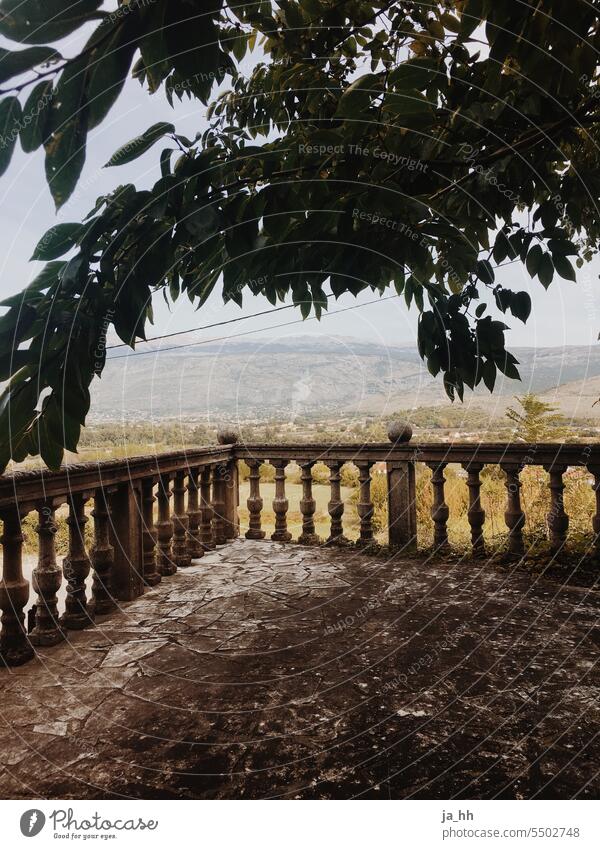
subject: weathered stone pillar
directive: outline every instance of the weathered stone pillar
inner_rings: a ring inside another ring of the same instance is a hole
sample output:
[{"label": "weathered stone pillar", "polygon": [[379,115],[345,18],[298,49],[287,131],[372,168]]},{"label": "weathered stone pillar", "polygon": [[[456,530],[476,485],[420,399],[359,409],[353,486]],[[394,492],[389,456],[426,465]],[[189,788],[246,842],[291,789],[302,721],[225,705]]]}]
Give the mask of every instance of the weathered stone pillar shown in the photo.
[{"label": "weathered stone pillar", "polygon": [[524,553],[523,535],[522,530],[525,523],[525,515],[521,508],[520,495],[521,484],[519,478],[520,466],[513,464],[500,464],[506,476],[505,484],[507,492],[507,508],[505,512],[505,522],[509,530],[508,548],[511,555],[519,557]]},{"label": "weathered stone pillar", "polygon": [[387,461],[388,510],[388,540],[391,549],[404,551],[415,550],[417,543],[415,465],[413,461]]},{"label": "weathered stone pillar", "polygon": [[0,608],[2,612],[0,638],[0,662],[8,666],[18,666],[30,660],[34,656],[34,651],[27,637],[25,626],[25,616],[23,611],[29,597],[29,582],[23,577],[22,566],[22,549],[23,537],[21,527],[21,516],[16,505],[14,507],[3,511],[0,517],[3,523],[3,533],[0,539],[3,548],[2,577],[0,584]]},{"label": "weathered stone pillar", "polygon": [[[415,549],[417,545],[417,532],[415,467],[414,458],[406,460],[389,459],[386,465],[388,497],[388,540],[390,549],[398,551],[409,551]],[[412,430],[409,424],[401,422],[391,422],[388,428],[388,437],[393,444],[405,444],[409,442],[412,436]]]},{"label": "weathered stone pillar", "polygon": [[109,613],[116,607],[113,590],[112,581],[114,561],[114,549],[110,542],[110,523],[109,500],[106,491],[102,488],[98,488],[95,493],[92,515],[94,522],[94,542],[91,552],[91,559],[93,571],[92,596],[92,604],[95,614],[102,615]]},{"label": "weathered stone pillar", "polygon": [[210,465],[202,468],[200,479],[200,510],[201,514],[200,537],[204,552],[215,549],[215,544],[213,530],[213,509],[211,499],[211,487],[212,469]]},{"label": "weathered stone pillar", "polygon": [[57,594],[62,582],[62,571],[56,560],[55,537],[56,532],[55,515],[55,504],[50,501],[41,505],[38,509],[39,523],[37,527],[38,539],[38,563],[32,574],[32,584],[37,596],[35,606],[35,625],[29,637],[32,644],[39,646],[53,646],[64,640],[66,635],[60,626],[57,604]]},{"label": "weathered stone pillar", "polygon": [[231,460],[226,467],[226,472],[224,480],[224,532],[227,540],[231,540],[239,537],[239,516],[238,512],[239,498],[239,482],[238,465],[236,460]]},{"label": "weathered stone pillar", "polygon": [[173,490],[174,501],[173,528],[174,530],[172,552],[173,558],[178,568],[185,568],[191,566],[191,557],[187,545],[188,517],[185,508],[185,496],[186,492],[185,481],[185,471],[181,470],[175,472]]},{"label": "weathered stone pillar", "polygon": [[360,535],[356,545],[363,547],[369,547],[373,545],[373,533],[372,520],[374,513],[374,506],[371,499],[371,477],[370,470],[372,465],[371,461],[357,461],[356,465],[359,471],[359,499],[357,505],[357,510],[360,520]]},{"label": "weathered stone pillar", "polygon": [[344,464],[339,461],[328,461],[327,465],[330,471],[329,481],[331,494],[328,504],[328,511],[330,518],[330,534],[326,542],[331,545],[343,545],[348,544],[348,540],[343,533],[343,523],[344,503],[341,496],[341,468]]},{"label": "weathered stone pillar", "polygon": [[93,612],[88,608],[86,586],[86,580],[90,572],[91,564],[85,546],[85,526],[88,520],[85,514],[85,505],[89,496],[81,493],[73,493],[69,499],[69,516],[67,520],[69,531],[69,549],[67,557],[63,561],[63,573],[67,581],[67,595],[65,607],[65,613],[61,620],[61,624],[70,630],[81,630],[93,624]]},{"label": "weathered stone pillar", "polygon": [[170,499],[171,495],[170,484],[170,474],[165,474],[160,476],[158,486],[158,521],[156,524],[158,539],[158,568],[161,576],[168,576],[174,574],[177,569],[176,565],[172,556],[171,546],[171,542],[173,535],[173,525],[170,515]]},{"label": "weathered stone pillar", "polygon": [[[239,499],[239,478],[237,461],[233,459],[227,462],[221,477],[222,486],[223,522],[223,528],[222,535],[225,541],[239,537],[239,517],[238,513]],[[218,429],[217,436],[217,442],[221,445],[236,445],[239,440],[239,433],[231,426],[223,426]]]},{"label": "weathered stone pillar", "polygon": [[114,562],[112,574],[112,585],[116,598],[122,601],[132,600],[140,596],[144,591],[141,488],[140,484],[130,481],[119,485],[111,498],[111,522],[110,526],[111,540],[114,550]]},{"label": "weathered stone pillar", "polygon": [[271,463],[275,469],[275,495],[273,501],[273,508],[275,515],[275,530],[271,537],[272,541],[283,542],[289,542],[292,538],[287,529],[287,513],[289,504],[285,494],[285,471],[287,464],[287,460],[272,460]]},{"label": "weathered stone pillar", "polygon": [[563,480],[563,475],[566,470],[566,466],[553,466],[545,468],[549,473],[549,485],[551,497],[551,501],[550,510],[547,515],[547,521],[552,551],[556,552],[562,548],[566,540],[569,524],[569,518],[564,509],[564,497],[563,495],[565,487]]},{"label": "weathered stone pillar", "polygon": [[204,549],[201,542],[200,533],[201,512],[199,505],[199,476],[200,472],[198,468],[193,468],[189,470],[187,490],[188,494],[187,509],[188,522],[187,539],[187,545],[191,560],[201,558],[204,554]]},{"label": "weathered stone pillar", "polygon": [[592,519],[592,526],[594,533],[595,556],[600,560],[600,467],[592,466],[588,466],[588,470],[594,477],[594,481],[591,485],[595,495],[595,514]]},{"label": "weathered stone pillar", "polygon": [[312,545],[319,544],[321,540],[315,531],[314,515],[316,508],[316,503],[312,493],[312,469],[314,461],[300,463],[303,492],[300,507],[302,515],[302,532],[298,540],[299,544]]},{"label": "weathered stone pillar", "polygon": [[468,520],[470,525],[473,557],[481,557],[485,556],[485,546],[483,534],[483,530],[485,519],[485,512],[481,506],[480,494],[481,486],[480,473],[483,468],[483,464],[477,463],[466,463],[462,466],[467,472],[467,485],[469,492],[469,497]]},{"label": "weathered stone pillar", "polygon": [[218,464],[214,467],[213,474],[213,494],[212,499],[214,539],[216,545],[221,545],[227,542],[226,530],[225,507],[225,480],[227,473],[227,468],[226,464]]},{"label": "weathered stone pillar", "polygon": [[145,584],[149,586],[154,586],[161,582],[161,576],[157,564],[157,532],[154,519],[154,504],[156,500],[154,495],[155,477],[143,479],[142,484],[143,558],[143,576]]},{"label": "weathered stone pillar", "polygon": [[249,467],[249,476],[250,492],[247,501],[247,505],[249,513],[249,526],[245,535],[247,539],[253,539],[255,540],[264,539],[266,533],[262,530],[261,523],[261,514],[263,506],[263,500],[260,494],[260,461],[252,459],[248,459],[247,463]]},{"label": "weathered stone pillar", "polygon": [[433,492],[433,504],[431,510],[431,515],[434,525],[434,548],[437,550],[445,550],[448,546],[447,522],[449,517],[449,509],[445,501],[445,495],[444,491],[445,481],[444,470],[447,464],[445,463],[432,462],[426,464],[432,472],[431,481]]}]

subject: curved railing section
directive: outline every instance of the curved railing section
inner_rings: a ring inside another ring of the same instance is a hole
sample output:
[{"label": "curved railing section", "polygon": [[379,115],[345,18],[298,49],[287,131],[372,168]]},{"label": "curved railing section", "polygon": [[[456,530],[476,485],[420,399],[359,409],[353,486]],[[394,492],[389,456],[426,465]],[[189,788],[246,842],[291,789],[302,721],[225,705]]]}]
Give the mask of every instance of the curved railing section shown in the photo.
[{"label": "curved railing section", "polygon": [[[524,552],[520,473],[527,466],[542,466],[548,474],[548,537],[553,550],[565,544],[569,523],[563,502],[564,475],[569,467],[585,467],[592,477],[597,502],[589,542],[597,547],[600,534],[600,445],[588,444],[461,443],[421,444],[398,442],[381,444],[342,445],[300,444],[296,445],[230,444],[135,458],[73,465],[57,471],[26,471],[0,477],[0,518],[3,524],[2,549],[0,660],[10,667],[30,660],[38,647],[59,644],[70,631],[91,627],[98,618],[108,616],[121,601],[132,600],[216,546],[239,536],[239,460],[247,463],[249,487],[247,539],[260,540],[266,537],[262,519],[261,466],[267,463],[274,467],[273,540],[284,544],[293,540],[287,521],[286,468],[292,462],[299,466],[302,493],[299,504],[302,528],[296,542],[308,545],[350,545],[344,531],[345,507],[341,492],[341,475],[344,464],[351,463],[358,469],[358,538],[354,544],[365,550],[374,548],[372,474],[374,466],[386,474],[388,509],[387,543],[391,552],[409,553],[417,547],[415,464],[423,463],[431,471],[433,540],[436,551],[447,549],[449,511],[445,498],[445,467],[452,462],[464,468],[472,551],[476,558],[485,554],[484,531],[486,515],[481,503],[481,472],[487,464],[502,469],[506,490],[507,550],[517,558]],[[322,537],[316,533],[312,470],[318,461],[329,467],[329,533]],[[38,556],[30,583],[24,576],[22,522],[31,512],[37,515]],[[56,511],[67,507],[68,553],[60,566],[56,559]],[[87,550],[85,526],[92,519],[94,540]],[[65,608],[59,612],[57,595],[66,581]],[[36,600],[24,615],[32,589]]]}]

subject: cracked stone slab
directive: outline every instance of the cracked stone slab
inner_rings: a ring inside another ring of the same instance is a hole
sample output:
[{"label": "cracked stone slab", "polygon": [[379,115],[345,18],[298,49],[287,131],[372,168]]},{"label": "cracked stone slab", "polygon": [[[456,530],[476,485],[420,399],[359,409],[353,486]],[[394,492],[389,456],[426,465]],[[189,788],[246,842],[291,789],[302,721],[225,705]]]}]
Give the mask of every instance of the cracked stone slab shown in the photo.
[{"label": "cracked stone slab", "polygon": [[167,644],[167,640],[138,640],[112,646],[102,663],[100,668],[111,667],[121,667],[152,654],[161,647]]},{"label": "cracked stone slab", "polygon": [[0,792],[4,798],[496,798],[595,798],[598,794],[600,683],[598,675],[599,594],[479,563],[430,561],[324,548],[238,540],[199,559],[87,631],[69,633],[68,643],[41,650],[34,662],[14,670],[0,670]]}]

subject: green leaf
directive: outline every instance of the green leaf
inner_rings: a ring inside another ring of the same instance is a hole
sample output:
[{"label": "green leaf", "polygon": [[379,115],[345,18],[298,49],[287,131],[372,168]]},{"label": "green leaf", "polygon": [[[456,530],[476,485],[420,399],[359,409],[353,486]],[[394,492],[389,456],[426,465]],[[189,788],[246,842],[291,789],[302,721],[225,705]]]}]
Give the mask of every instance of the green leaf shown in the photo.
[{"label": "green leaf", "polygon": [[169,53],[165,35],[164,22],[166,3],[155,3],[148,12],[145,20],[146,32],[140,44],[141,53],[147,77],[150,93],[155,93],[172,70],[172,64],[169,59]]},{"label": "green leaf", "polygon": [[509,306],[510,310],[513,315],[524,323],[526,323],[531,313],[532,304],[529,294],[525,292],[518,292],[512,294]]},{"label": "green leaf", "polygon": [[62,58],[59,52],[52,48],[45,46],[36,46],[17,52],[9,51],[0,47],[0,83],[4,83],[8,80],[33,68],[53,60],[57,60]]},{"label": "green leaf", "polygon": [[86,228],[82,225],[77,223],[65,223],[56,225],[49,229],[38,243],[30,260],[41,260],[43,261],[54,260],[63,255],[76,245],[79,237],[84,233]]},{"label": "green leaf", "polygon": [[493,284],[495,277],[493,268],[489,260],[481,260],[477,262],[476,271],[478,277],[484,284],[489,285]]},{"label": "green leaf", "polygon": [[45,164],[46,176],[57,210],[65,203],[73,192],[85,163],[88,122],[87,98],[83,79],[87,66],[86,57],[80,57],[64,70],[57,86],[48,118],[49,135],[44,144],[46,155]]},{"label": "green leaf", "polygon": [[538,270],[538,277],[544,288],[548,288],[548,287],[552,281],[554,273],[554,266],[550,254],[544,253],[540,262]]},{"label": "green leaf", "polygon": [[526,260],[526,268],[531,277],[535,277],[538,273],[539,268],[543,257],[543,252],[540,245],[536,244],[528,252]]},{"label": "green leaf", "polygon": [[141,135],[133,139],[114,153],[104,167],[110,167],[119,166],[131,162],[146,152],[161,138],[166,134],[175,132],[175,128],[173,124],[165,122],[160,122],[153,125],[149,128]]},{"label": "green leaf", "polygon": [[104,0],[41,0],[3,0],[0,4],[0,34],[14,41],[33,44],[43,44],[60,39],[68,35],[87,21],[92,19]]},{"label": "green leaf", "polygon": [[72,293],[79,291],[79,286],[87,281],[87,275],[89,263],[86,257],[81,252],[67,262],[60,276],[62,288],[67,292]]},{"label": "green leaf", "polygon": [[22,127],[20,133],[20,140],[23,151],[27,153],[33,152],[43,145],[47,137],[46,128],[53,95],[53,84],[49,79],[41,82],[33,88],[23,107]]},{"label": "green leaf", "polygon": [[185,0],[171,0],[166,4],[164,34],[171,62],[181,79],[182,89],[191,91],[205,104],[215,82],[222,79],[226,69],[233,69],[233,63],[229,56],[221,52],[219,48],[218,30],[213,19],[218,13],[217,9],[211,14],[208,7]]},{"label": "green leaf", "polygon": [[500,371],[506,376],[511,379],[518,380],[521,378],[518,370],[506,352],[503,356],[497,357],[495,361],[498,369]]},{"label": "green leaf", "polygon": [[495,384],[497,370],[493,361],[489,359],[485,361],[481,370],[481,376],[485,385],[490,392],[493,392]]},{"label": "green leaf", "polygon": [[0,177],[4,174],[10,163],[19,133],[20,122],[22,113],[21,106],[17,98],[11,96],[3,99],[0,103]]},{"label": "green leaf", "polygon": [[83,49],[88,58],[88,63],[85,76],[80,83],[86,85],[87,100],[89,113],[88,118],[89,129],[93,129],[103,121],[117,99],[125,84],[138,45],[135,35],[136,16],[130,13],[115,26],[112,35],[107,39],[107,27],[103,23],[99,26]]},{"label": "green leaf", "polygon": [[484,15],[484,0],[468,0],[462,8],[461,17],[461,22],[460,33],[463,38],[469,37],[479,24]]},{"label": "green leaf", "polygon": [[570,261],[564,256],[555,253],[553,256],[553,263],[556,270],[562,278],[576,282],[576,273]]},{"label": "green leaf", "polygon": [[360,118],[368,107],[371,101],[382,90],[382,79],[376,74],[366,74],[356,80],[349,86],[345,90],[340,99],[335,115],[342,118]]},{"label": "green leaf", "polygon": [[440,75],[438,71],[438,61],[428,58],[415,58],[402,63],[394,70],[389,74],[389,86],[395,89],[412,90],[410,89],[422,91],[426,88]]},{"label": "green leaf", "polygon": [[399,93],[390,93],[385,98],[383,106],[384,111],[388,112],[402,120],[427,119],[433,118],[433,113],[430,101],[425,98],[418,90],[414,89]]},{"label": "green leaf", "polygon": [[39,451],[42,459],[49,469],[56,470],[60,468],[64,455],[64,448],[56,439],[55,434],[49,429],[48,424],[43,415],[39,421],[38,427]]},{"label": "green leaf", "polygon": [[169,176],[171,173],[171,158],[173,153],[173,149],[169,148],[162,151],[160,157],[160,165],[161,173],[163,177]]}]

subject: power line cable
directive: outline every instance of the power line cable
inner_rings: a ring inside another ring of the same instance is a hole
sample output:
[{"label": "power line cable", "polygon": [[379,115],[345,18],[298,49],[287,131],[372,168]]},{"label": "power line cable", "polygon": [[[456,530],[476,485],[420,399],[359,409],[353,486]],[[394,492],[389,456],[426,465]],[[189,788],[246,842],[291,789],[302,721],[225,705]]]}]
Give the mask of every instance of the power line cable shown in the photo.
[{"label": "power line cable", "polygon": [[[304,323],[310,320],[316,320],[316,316],[311,316],[306,319],[299,319],[288,322],[285,322],[263,328],[257,328],[230,335],[178,345],[144,351],[140,351],[109,357],[108,361],[139,356],[164,353],[170,351],[199,346],[241,337],[265,331],[278,329],[289,326]],[[323,313],[322,318],[328,317],[392,299],[398,298],[398,295],[391,295],[340,309]],[[272,312],[276,310],[267,310],[266,313]],[[253,316],[247,316],[248,319]]]},{"label": "power line cable", "polygon": [[[197,331],[201,331],[242,321],[266,315],[288,309],[293,308],[296,304],[290,304],[272,308],[248,315],[234,317],[234,318],[197,327],[165,334],[150,337],[142,341],[150,342],[173,337]],[[107,346],[106,350],[111,350],[123,347],[131,347],[126,343],[122,342],[114,345]],[[332,297],[332,293],[330,293],[325,296]]]}]

